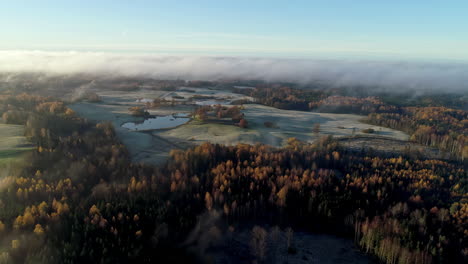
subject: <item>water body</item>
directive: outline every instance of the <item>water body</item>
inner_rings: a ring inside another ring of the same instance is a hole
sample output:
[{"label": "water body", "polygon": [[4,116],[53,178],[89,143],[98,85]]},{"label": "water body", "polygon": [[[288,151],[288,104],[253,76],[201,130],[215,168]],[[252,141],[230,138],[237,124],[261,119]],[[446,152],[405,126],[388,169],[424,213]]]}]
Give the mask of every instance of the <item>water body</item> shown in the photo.
[{"label": "water body", "polygon": [[183,113],[178,113],[171,115],[163,116],[159,116],[147,119],[142,122],[128,122],[123,124],[122,127],[126,128],[133,131],[145,131],[161,129],[167,129],[176,127],[182,125],[186,123],[190,120],[189,114]]}]

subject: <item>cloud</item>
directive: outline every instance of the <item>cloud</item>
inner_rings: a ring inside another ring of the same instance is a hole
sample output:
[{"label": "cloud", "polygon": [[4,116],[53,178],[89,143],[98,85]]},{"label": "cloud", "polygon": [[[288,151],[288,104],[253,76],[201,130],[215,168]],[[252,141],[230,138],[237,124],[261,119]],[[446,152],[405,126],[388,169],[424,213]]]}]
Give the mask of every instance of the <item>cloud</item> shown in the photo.
[{"label": "cloud", "polygon": [[277,59],[273,58],[229,57],[185,56],[140,55],[85,52],[9,51],[0,51],[0,72],[42,72],[52,74],[72,74],[76,73],[102,75],[133,77],[145,77],[167,79],[205,80],[234,79],[296,82],[304,84],[322,82],[335,86],[361,85],[379,88],[402,90],[413,89],[425,89],[439,91],[468,91],[468,64],[451,62],[392,61],[350,60]]}]

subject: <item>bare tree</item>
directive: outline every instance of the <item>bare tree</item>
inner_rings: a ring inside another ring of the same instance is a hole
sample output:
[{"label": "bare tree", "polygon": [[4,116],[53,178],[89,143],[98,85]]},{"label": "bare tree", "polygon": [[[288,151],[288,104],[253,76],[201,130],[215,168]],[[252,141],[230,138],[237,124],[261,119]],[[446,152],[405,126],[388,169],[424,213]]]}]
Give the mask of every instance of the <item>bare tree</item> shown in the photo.
[{"label": "bare tree", "polygon": [[278,246],[280,238],[282,234],[282,233],[281,229],[277,226],[275,226],[270,229],[268,236],[268,247],[269,251],[268,256],[268,263],[273,263],[271,264],[277,263]]},{"label": "bare tree", "polygon": [[285,231],[287,240],[287,245],[288,251],[291,247],[293,238],[293,232],[292,228],[288,227]]},{"label": "bare tree", "polygon": [[251,237],[250,245],[252,253],[255,256],[259,262],[263,261],[266,255],[266,248],[267,244],[266,243],[267,233],[264,228],[258,226],[254,226],[252,230]]}]

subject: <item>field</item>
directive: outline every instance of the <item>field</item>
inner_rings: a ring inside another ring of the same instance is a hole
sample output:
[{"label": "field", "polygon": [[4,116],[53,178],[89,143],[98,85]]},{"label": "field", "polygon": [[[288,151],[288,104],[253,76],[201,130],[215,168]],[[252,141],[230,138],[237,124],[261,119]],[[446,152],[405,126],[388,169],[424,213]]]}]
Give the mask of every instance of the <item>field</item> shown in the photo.
[{"label": "field", "polygon": [[2,136],[0,139],[0,168],[5,166],[15,160],[27,151],[31,149],[31,146],[23,135],[23,126],[18,125],[14,125],[4,124],[0,123],[0,133]]},{"label": "field", "polygon": [[[249,125],[247,129],[243,129],[232,125],[224,125],[199,122],[193,122],[175,129],[162,131],[153,131],[154,135],[175,139],[197,142],[202,142],[209,141],[214,143],[227,144],[247,143],[252,144],[259,143],[268,144],[277,147],[283,146],[288,138],[295,137],[306,142],[312,142],[319,137],[324,135],[343,136],[351,136],[353,132],[357,135],[362,134],[362,130],[368,128],[372,128],[376,130],[376,136],[385,136],[406,141],[408,137],[405,133],[390,129],[364,124],[359,121],[364,116],[344,114],[334,114],[318,113],[298,111],[282,110],[271,107],[254,104],[246,104],[243,112]],[[315,124],[321,124],[318,133],[314,132],[313,129]],[[275,127],[265,127],[264,122],[270,122],[275,124]]]},{"label": "field", "polygon": [[[334,114],[283,110],[256,104],[245,104],[242,111],[248,123],[248,128],[244,129],[234,125],[193,120],[183,125],[169,129],[146,131],[131,131],[121,126],[127,122],[142,122],[144,118],[131,116],[127,108],[139,105],[144,107],[144,102],[150,101],[155,98],[178,101],[174,106],[162,106],[155,109],[149,109],[150,114],[154,116],[162,116],[174,114],[190,114],[197,105],[204,105],[218,102],[227,105],[231,101],[240,99],[249,100],[250,98],[227,91],[202,88],[181,88],[177,91],[162,91],[144,90],[128,92],[112,91],[98,92],[102,100],[98,103],[78,102],[69,106],[80,115],[94,121],[108,121],[112,122],[120,139],[128,148],[134,161],[155,164],[159,164],[165,161],[171,149],[184,149],[205,142],[209,142],[230,145],[240,143],[254,144],[259,143],[280,147],[285,145],[288,138],[295,137],[306,142],[312,142],[321,136],[330,135],[337,137],[349,137],[355,135],[366,135],[373,138],[383,137],[403,141],[408,140],[408,135],[400,131],[366,124],[360,121],[364,116],[348,114]],[[375,130],[374,134],[366,134],[361,131],[371,128]],[[198,96],[195,100],[189,102],[188,98]],[[266,126],[264,122],[268,122],[274,126]],[[318,124],[320,129],[314,129]],[[179,104],[183,101],[187,104]]]}]

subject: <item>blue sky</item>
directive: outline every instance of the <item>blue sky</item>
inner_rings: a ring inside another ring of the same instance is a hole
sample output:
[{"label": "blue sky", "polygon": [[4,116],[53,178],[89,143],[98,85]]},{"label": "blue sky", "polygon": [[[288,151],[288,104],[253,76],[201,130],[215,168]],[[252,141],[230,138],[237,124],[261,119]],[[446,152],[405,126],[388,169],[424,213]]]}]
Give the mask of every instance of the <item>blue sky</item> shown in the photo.
[{"label": "blue sky", "polygon": [[145,52],[187,54],[310,57],[360,57],[415,58],[468,60],[468,0],[435,1],[425,0],[399,1],[354,0],[300,1],[249,0],[223,1],[193,0],[189,1],[101,0],[87,1],[49,0],[33,1],[13,0],[9,1],[3,0],[0,10],[0,49],[84,50],[122,52]]}]

